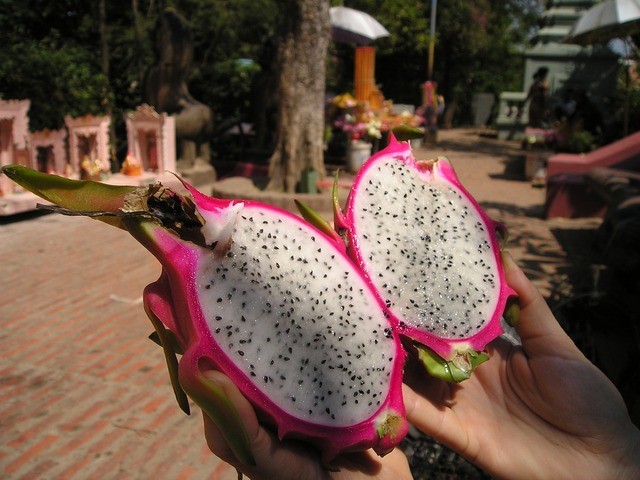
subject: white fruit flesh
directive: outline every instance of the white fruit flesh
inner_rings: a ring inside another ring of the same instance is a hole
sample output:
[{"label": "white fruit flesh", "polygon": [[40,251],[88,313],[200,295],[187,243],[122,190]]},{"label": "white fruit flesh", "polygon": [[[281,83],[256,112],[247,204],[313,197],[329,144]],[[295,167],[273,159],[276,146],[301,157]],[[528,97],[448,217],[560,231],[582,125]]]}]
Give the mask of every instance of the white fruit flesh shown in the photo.
[{"label": "white fruit flesh", "polygon": [[491,250],[488,226],[468,197],[435,171],[420,171],[390,157],[386,162],[380,161],[365,172],[354,200],[356,242],[371,281],[381,294],[392,312],[401,321],[445,339],[461,339],[468,338],[479,332],[492,317],[499,299],[500,290],[496,284],[499,278],[498,264]]},{"label": "white fruit flesh", "polygon": [[396,346],[387,320],[374,295],[346,257],[326,247],[329,239],[294,219],[260,208],[245,206],[236,216],[228,248],[222,256],[208,253],[201,256],[196,277],[201,308],[214,338],[222,350],[253,384],[273,402],[292,415],[321,425],[346,426],[370,419],[380,408],[388,393],[395,364]]}]

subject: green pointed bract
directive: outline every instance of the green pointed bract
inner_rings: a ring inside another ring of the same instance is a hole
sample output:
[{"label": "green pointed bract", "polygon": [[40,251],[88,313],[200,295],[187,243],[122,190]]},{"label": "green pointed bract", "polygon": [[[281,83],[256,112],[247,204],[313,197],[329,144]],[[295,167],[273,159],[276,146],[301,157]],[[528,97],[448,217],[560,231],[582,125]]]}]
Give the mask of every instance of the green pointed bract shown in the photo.
[{"label": "green pointed bract", "polygon": [[162,347],[162,344],[158,334],[157,331],[154,330],[151,334],[148,335],[148,337],[152,342],[161,347]]},{"label": "green pointed bract", "polygon": [[[40,197],[54,204],[74,212],[85,212],[118,213],[123,205],[125,197],[139,187],[125,186],[116,186],[92,181],[68,179],[60,176],[47,174],[19,165],[10,165],[2,167],[2,173],[18,184]],[[123,228],[121,221],[117,216],[99,216],[98,219],[111,225]]]},{"label": "green pointed bract", "polygon": [[337,171],[334,177],[334,180],[332,190],[332,200],[334,212],[341,212],[341,208],[339,200],[338,188],[339,176],[339,172]]},{"label": "green pointed bract", "polygon": [[425,347],[417,346],[418,356],[420,360],[430,375],[448,382],[458,383],[468,379],[477,367],[489,359],[489,355],[483,352],[477,352],[472,349],[468,349],[456,351],[452,359],[448,361],[444,359],[431,350]]},{"label": "green pointed bract", "polygon": [[[401,417],[396,414],[389,414],[380,425],[376,429],[378,436],[381,438],[389,437],[394,438],[401,439],[403,435],[403,425],[404,421],[402,417]],[[383,452],[382,455],[383,455],[389,452]],[[391,448],[388,450],[391,451]]]},{"label": "green pointed bract", "polygon": [[[166,330],[168,336],[171,343],[171,347],[176,354],[181,355],[184,353],[181,348],[174,333],[170,330]],[[163,346],[160,339],[159,333],[155,330],[147,337],[152,341],[161,347]]]},{"label": "green pointed bract", "polygon": [[337,242],[342,242],[341,238],[333,228],[328,221],[327,221],[318,213],[305,203],[296,199],[294,201],[302,217],[323,233]]},{"label": "green pointed bract", "polygon": [[175,340],[171,338],[173,336],[171,332],[165,328],[161,321],[148,309],[147,314],[155,329],[160,345],[163,349],[173,391],[179,406],[188,415],[190,415],[190,408],[188,399],[184,391],[180,385],[178,375],[178,361],[176,356],[177,352],[174,346]]},{"label": "green pointed bract", "polygon": [[517,297],[512,297],[507,301],[505,310],[503,316],[508,325],[515,327],[519,320],[520,311],[520,307],[519,302]]},{"label": "green pointed bract", "polygon": [[180,366],[180,384],[189,397],[196,403],[215,424],[237,459],[245,465],[254,465],[255,461],[251,450],[249,438],[244,424],[240,416],[220,385],[203,374],[198,365],[193,368],[184,367],[194,362],[199,364],[199,359],[190,357],[191,352],[187,352],[187,361],[184,356]]},{"label": "green pointed bract", "polygon": [[420,139],[424,137],[424,129],[415,127],[408,126],[403,124],[404,125],[399,125],[393,128],[392,132],[398,141],[402,141],[415,140]]},{"label": "green pointed bract", "polygon": [[334,220],[334,230],[341,239],[348,252],[350,246],[345,222],[346,220],[340,204],[338,190],[339,172],[336,172],[332,190],[332,197]]}]

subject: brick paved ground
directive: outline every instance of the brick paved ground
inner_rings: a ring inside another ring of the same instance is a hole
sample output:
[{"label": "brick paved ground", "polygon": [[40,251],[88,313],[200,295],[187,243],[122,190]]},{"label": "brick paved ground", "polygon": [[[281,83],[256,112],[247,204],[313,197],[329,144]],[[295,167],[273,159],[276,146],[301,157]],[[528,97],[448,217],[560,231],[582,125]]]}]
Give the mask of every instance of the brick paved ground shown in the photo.
[{"label": "brick paved ground", "polygon": [[159,267],[153,258],[126,233],[88,219],[48,215],[0,225],[0,251],[2,277],[0,298],[0,479],[236,479],[235,472],[209,454],[201,434],[201,419],[198,409],[189,418],[177,408],[168,380],[161,349],[146,338],[152,329],[141,307],[141,289],[159,275]]},{"label": "brick paved ground", "polygon": [[[198,410],[189,418],[179,410],[172,396],[161,350],[146,338],[152,329],[142,312],[141,289],[160,274],[156,261],[127,234],[91,220],[48,215],[20,217],[0,222],[0,479],[228,479],[235,478],[235,472],[208,452],[201,433],[201,419]],[[539,215],[544,193],[522,180],[516,144],[482,138],[469,130],[443,131],[437,149],[419,149],[417,155],[424,158],[436,154],[449,156],[467,187],[483,203],[493,217],[505,222],[511,231],[510,250],[545,294],[564,283],[574,267],[557,238],[569,238],[572,245],[583,241],[599,222],[593,220],[545,221]]]}]

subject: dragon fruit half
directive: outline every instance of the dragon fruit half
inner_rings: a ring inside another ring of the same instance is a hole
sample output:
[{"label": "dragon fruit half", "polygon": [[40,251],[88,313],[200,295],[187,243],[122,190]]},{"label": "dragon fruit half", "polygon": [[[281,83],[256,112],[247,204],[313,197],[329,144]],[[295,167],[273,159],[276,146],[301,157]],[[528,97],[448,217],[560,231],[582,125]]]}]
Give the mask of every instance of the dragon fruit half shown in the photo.
[{"label": "dragon fruit half", "polygon": [[393,323],[377,295],[344,252],[343,245],[293,214],[256,202],[238,202],[208,198],[185,183],[171,188],[158,184],[146,187],[119,187],[46,175],[22,167],[8,166],[2,172],[31,191],[64,208],[64,212],[90,216],[127,230],[157,257],[163,266],[161,277],[144,290],[145,310],[156,328],[156,337],[164,348],[176,396],[185,410],[188,406],[184,391],[217,422],[237,456],[246,463],[252,462],[242,424],[219,388],[202,375],[202,371],[213,368],[225,372],[252,402],[263,419],[276,427],[280,437],[303,438],[319,446],[326,461],[341,452],[372,448],[382,455],[394,447],[407,432],[401,393],[402,371],[405,354]]},{"label": "dragon fruit half", "polygon": [[498,234],[505,234],[503,227],[490,219],[460,183],[450,163],[445,158],[429,161],[415,161],[408,143],[396,141],[392,136],[389,146],[369,159],[357,173],[343,213],[334,194],[335,228],[345,241],[348,252],[383,299],[403,336],[417,342],[419,356],[431,374],[452,381],[460,381],[468,378],[474,368],[489,357],[482,351],[487,343],[502,333],[501,319],[508,297],[514,293],[504,280]]}]

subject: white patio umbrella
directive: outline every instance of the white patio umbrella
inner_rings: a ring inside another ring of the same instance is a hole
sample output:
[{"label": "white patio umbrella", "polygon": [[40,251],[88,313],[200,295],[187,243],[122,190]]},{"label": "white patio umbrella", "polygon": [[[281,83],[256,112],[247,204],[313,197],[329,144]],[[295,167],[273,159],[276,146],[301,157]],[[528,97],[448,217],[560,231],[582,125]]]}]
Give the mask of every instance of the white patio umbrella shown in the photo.
[{"label": "white patio umbrella", "polygon": [[377,20],[367,13],[347,7],[340,6],[330,8],[330,18],[332,39],[337,42],[354,44],[359,45],[366,45],[379,38],[389,36],[389,32]]},{"label": "white patio umbrella", "polygon": [[564,42],[585,45],[596,43],[606,43],[610,40],[617,38],[623,38],[640,32],[640,0],[607,0],[593,6],[585,12],[573,26]]}]

